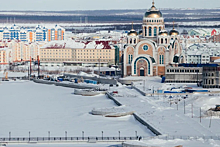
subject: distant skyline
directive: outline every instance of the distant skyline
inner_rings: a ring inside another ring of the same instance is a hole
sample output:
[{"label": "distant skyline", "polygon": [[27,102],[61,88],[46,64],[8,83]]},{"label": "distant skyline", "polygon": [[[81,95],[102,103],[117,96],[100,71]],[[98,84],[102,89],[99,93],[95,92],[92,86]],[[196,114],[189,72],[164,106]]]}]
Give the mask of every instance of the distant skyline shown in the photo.
[{"label": "distant skyline", "polygon": [[[149,9],[152,3],[152,0],[60,0],[7,0],[0,0],[1,2],[0,7],[0,11],[9,10],[30,10],[51,11],[57,11],[72,10],[70,11],[79,10],[100,10],[121,9]],[[220,6],[220,0],[155,0],[155,4],[157,8],[219,8]]]}]

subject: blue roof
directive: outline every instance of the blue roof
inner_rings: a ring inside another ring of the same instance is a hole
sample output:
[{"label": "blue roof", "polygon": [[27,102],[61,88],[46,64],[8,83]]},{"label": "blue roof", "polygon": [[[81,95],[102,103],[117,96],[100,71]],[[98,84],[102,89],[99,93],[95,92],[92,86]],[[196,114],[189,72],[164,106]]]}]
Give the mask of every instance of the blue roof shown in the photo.
[{"label": "blue roof", "polygon": [[181,63],[183,64],[179,64],[179,66],[188,67],[218,67],[218,64],[191,64]]}]

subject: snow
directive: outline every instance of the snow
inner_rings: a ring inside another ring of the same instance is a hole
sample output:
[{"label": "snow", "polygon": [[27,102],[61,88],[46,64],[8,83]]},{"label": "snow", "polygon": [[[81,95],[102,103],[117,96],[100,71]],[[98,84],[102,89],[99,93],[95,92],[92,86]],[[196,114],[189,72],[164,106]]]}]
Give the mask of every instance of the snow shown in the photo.
[{"label": "snow", "polygon": [[135,131],[137,131],[139,135],[148,136],[152,136],[152,133],[146,128],[136,121],[133,116],[128,116],[117,118],[108,118],[100,116],[95,116],[90,114],[93,108],[111,107],[116,106],[111,99],[107,99],[105,95],[100,95],[91,97],[79,96],[73,94],[74,89],[70,88],[59,87],[52,85],[39,84],[27,81],[17,81],[11,82],[0,82],[0,88],[1,98],[0,116],[3,120],[0,125],[1,132],[0,133],[0,137],[7,137],[10,131],[13,137],[27,137],[30,130],[32,137],[46,137],[49,130],[52,137],[63,137],[66,130],[68,132],[68,136],[77,137],[82,136],[82,131],[84,131],[86,136],[94,136],[101,137],[101,131],[103,131],[104,136],[118,136],[118,131],[120,131],[122,136],[135,136]]},{"label": "snow", "polygon": [[184,147],[186,146],[187,147],[218,147],[220,143],[220,141],[216,141],[211,139],[207,140],[204,140],[200,138],[199,139],[187,140],[178,139],[170,140],[155,139],[140,141],[135,141],[127,142],[125,143],[134,145],[151,146],[158,146],[169,147],[181,145]]},{"label": "snow", "polygon": [[68,48],[66,49],[70,48],[87,49],[113,49],[115,48],[111,45],[109,44],[112,42],[108,41],[77,41],[70,39],[66,40],[52,41],[41,47],[42,48],[47,48],[51,49],[56,48],[54,49],[61,48],[59,49]]},{"label": "snow", "polygon": [[[202,122],[200,124],[199,113],[200,107],[202,107],[202,113],[209,109],[207,108],[215,107],[215,104],[219,104],[220,100],[218,100],[218,96],[210,96],[207,94],[199,94],[189,95],[189,98],[185,100],[185,115],[183,110],[184,108],[184,99],[180,96],[176,96],[171,100],[167,97],[159,94],[154,96],[142,96],[140,93],[139,95],[136,90],[124,87],[121,87],[116,90],[122,95],[126,93],[125,97],[116,97],[117,100],[124,105],[129,106],[131,110],[137,113],[145,120],[149,123],[153,125],[157,130],[163,134],[168,134],[171,136],[214,136],[220,133],[220,129],[216,129],[219,124],[217,118],[213,118],[212,127],[209,127],[209,123],[210,117],[206,118],[202,118]],[[143,81],[133,83],[141,90],[146,89],[146,92],[152,94],[152,89],[156,90],[159,89],[164,90],[170,87],[183,86],[184,84],[176,84],[172,85],[169,84],[159,83],[161,80],[161,78],[149,77],[143,78]],[[193,118],[191,118],[192,114],[191,108],[193,103]],[[129,95],[134,95],[137,94],[138,96],[134,98],[135,97],[129,97]],[[195,87],[192,85],[187,84],[185,85],[191,87]],[[111,88],[112,91],[117,89]],[[146,85],[144,87],[144,80]],[[203,89],[200,86],[199,89]],[[178,105],[174,103],[178,103]]]},{"label": "snow", "polygon": [[[211,95],[205,94],[196,94],[188,95],[188,99],[183,99],[182,96],[174,96],[171,99],[161,94],[156,94],[153,96],[143,96],[134,89],[121,85],[118,87],[109,87],[110,91],[118,91],[119,96],[114,98],[124,105],[119,107],[114,104],[112,100],[108,99],[103,95],[92,97],[77,96],[72,94],[74,89],[58,87],[51,85],[43,85],[30,82],[17,81],[15,82],[2,82],[0,85],[0,93],[5,97],[0,97],[3,105],[0,108],[0,117],[5,119],[0,123],[0,137],[7,137],[10,130],[13,136],[28,137],[28,131],[31,131],[31,136],[47,136],[47,132],[50,131],[52,136],[63,136],[65,131],[68,131],[68,136],[81,136],[81,132],[84,131],[86,136],[100,136],[102,130],[106,136],[117,136],[120,129],[121,136],[134,136],[137,130],[138,135],[143,137],[142,141],[125,142],[129,144],[139,144],[151,146],[164,146],[164,147],[181,145],[189,147],[200,146],[198,147],[220,146],[220,141],[215,139],[219,137],[220,132],[219,125],[219,117],[211,117],[204,114],[209,109],[215,107],[216,104],[220,104],[219,93]],[[161,77],[127,77],[128,80],[143,80],[134,82],[134,85],[141,90],[143,90],[147,93],[152,93],[152,91],[158,89],[165,90],[174,87],[186,86],[201,89],[201,87],[196,87],[196,84],[189,83],[177,84],[169,84],[161,83]],[[122,111],[132,111],[147,122],[162,134],[162,136],[157,137],[145,127],[135,120],[133,116],[128,116],[116,118],[108,118],[101,116],[96,116],[89,114],[93,110],[107,110],[113,108],[123,108]],[[210,91],[219,91],[219,89],[214,89]],[[200,107],[202,116],[200,121]],[[12,146],[20,146],[18,145],[9,145]],[[7,89],[11,89],[12,93]],[[184,111],[184,104],[185,106],[185,114]]]}]

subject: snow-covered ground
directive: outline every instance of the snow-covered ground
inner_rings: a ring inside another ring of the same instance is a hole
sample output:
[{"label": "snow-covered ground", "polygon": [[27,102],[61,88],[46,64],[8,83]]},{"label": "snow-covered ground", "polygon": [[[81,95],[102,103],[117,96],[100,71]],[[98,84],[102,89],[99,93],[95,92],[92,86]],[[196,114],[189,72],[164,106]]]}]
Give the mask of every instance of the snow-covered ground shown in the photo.
[{"label": "snow-covered ground", "polygon": [[100,137],[103,130],[103,136],[118,136],[118,130],[121,136],[135,137],[135,131],[137,131],[138,135],[147,136],[152,136],[153,134],[147,129],[135,120],[133,116],[129,116],[117,118],[108,118],[100,116],[95,116],[90,114],[91,110],[95,108],[111,107],[116,106],[113,101],[109,99],[104,95],[89,97],[74,95],[74,89],[61,87],[57,87],[53,85],[47,85],[39,84],[28,81],[16,81],[12,82],[0,82],[0,98],[1,102],[0,113],[0,118],[2,118],[0,125],[0,137],[8,137],[10,131],[12,137],[27,137],[30,130],[32,137],[47,137],[50,130],[50,136],[63,137],[67,130],[69,138],[71,136],[82,137],[82,131],[84,131],[84,136],[94,136]]},{"label": "snow-covered ground", "polygon": [[[77,96],[73,94],[73,89],[48,85],[37,84],[29,81],[16,81],[12,82],[1,82],[0,89],[2,106],[0,108],[0,117],[4,119],[0,124],[0,137],[7,137],[9,132],[15,137],[27,137],[30,130],[32,137],[47,137],[49,131],[52,136],[64,136],[66,131],[68,131],[68,136],[82,136],[82,130],[85,136],[96,136],[101,137],[102,130],[105,136],[118,136],[118,130],[121,136],[136,136],[135,131],[137,131],[139,136],[143,137],[142,141],[134,142],[127,142],[130,144],[138,144],[154,146],[164,146],[164,147],[181,145],[189,147],[207,147],[211,146],[215,147],[220,146],[220,141],[219,116],[208,116],[204,114],[208,109],[220,103],[219,94],[215,94],[211,96],[207,94],[197,94],[189,95],[187,99],[184,99],[180,96],[173,96],[172,99],[167,96],[160,95],[148,96],[143,96],[134,89],[121,85],[118,87],[109,87],[110,91],[118,90],[120,97],[115,98],[124,105],[128,110],[133,111],[164,135],[158,139],[145,127],[135,120],[133,116],[129,116],[117,118],[108,118],[101,116],[96,116],[89,114],[93,108],[102,108],[117,107],[111,100],[102,95],[91,97]],[[143,81],[134,83],[138,88],[152,94],[152,88],[164,90],[171,87],[184,85],[196,88],[195,84],[171,84],[160,83],[162,78],[156,77],[142,77]],[[110,146],[107,144],[96,144],[93,146]],[[22,145],[10,145],[11,147],[15,146],[19,147]],[[202,116],[200,121],[200,107]],[[38,145],[42,147],[51,145]],[[67,144],[63,146],[71,146]],[[132,76],[127,79],[132,79]],[[185,114],[184,111],[184,104],[185,106]]]},{"label": "snow-covered ground", "polygon": [[[215,141],[220,139],[219,133],[220,134],[219,124],[220,116],[208,116],[204,114],[209,108],[213,108],[216,104],[220,104],[219,93],[211,95],[207,94],[196,94],[190,95],[185,100],[181,95],[174,96],[170,98],[161,94],[152,96],[143,96],[134,89],[127,87],[123,86],[119,88],[111,88],[111,90],[117,90],[122,97],[116,97],[117,100],[131,109],[131,110],[136,112],[139,116],[150,124],[160,132],[164,135],[168,137],[168,142],[165,137],[161,140],[152,140],[148,137],[144,137],[143,143],[148,145],[163,146],[179,145],[190,146],[220,146],[220,141]],[[170,84],[160,83],[162,78],[156,77],[142,77],[143,81],[139,82],[134,82],[134,85],[139,88],[139,89],[148,93],[152,93],[152,89],[157,90],[157,89],[164,90],[171,87],[177,87],[185,85],[191,87],[195,88],[204,89],[201,87],[197,87],[196,84]],[[127,79],[139,79],[137,78],[131,77]],[[201,109],[201,123],[200,120],[200,107]],[[184,111],[184,104],[185,106],[185,114]],[[191,136],[195,139],[190,139]],[[212,91],[218,90],[217,88]],[[213,137],[216,140],[212,140]]]}]

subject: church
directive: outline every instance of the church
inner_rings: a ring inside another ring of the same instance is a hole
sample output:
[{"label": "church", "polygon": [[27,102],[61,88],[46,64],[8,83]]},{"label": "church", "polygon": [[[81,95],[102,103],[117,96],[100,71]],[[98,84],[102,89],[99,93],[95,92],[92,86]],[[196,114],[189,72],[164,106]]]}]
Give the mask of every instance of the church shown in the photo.
[{"label": "church", "polygon": [[127,36],[127,43],[123,52],[123,76],[161,76],[165,75],[165,66],[176,66],[184,61],[184,57],[182,54],[182,47],[180,43],[180,39],[179,32],[174,28],[168,32],[165,28],[164,19],[161,12],[155,7],[154,0],[152,6],[145,14],[143,18],[142,33],[137,33],[133,28],[129,32]]}]

